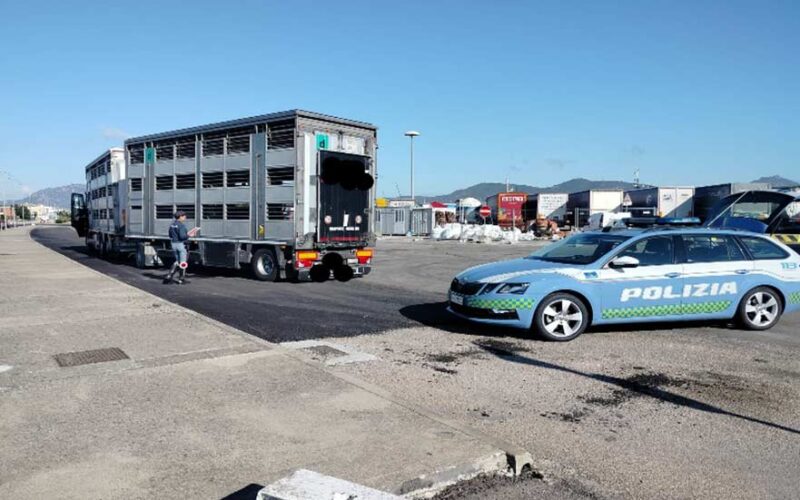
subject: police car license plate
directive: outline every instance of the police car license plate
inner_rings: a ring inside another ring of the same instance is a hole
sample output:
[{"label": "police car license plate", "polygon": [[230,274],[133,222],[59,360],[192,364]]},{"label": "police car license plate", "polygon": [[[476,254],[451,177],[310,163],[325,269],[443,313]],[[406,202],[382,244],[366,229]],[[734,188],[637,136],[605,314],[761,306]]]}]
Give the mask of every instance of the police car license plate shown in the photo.
[{"label": "police car license plate", "polygon": [[450,301],[454,304],[459,305],[463,305],[463,300],[464,302],[463,296],[451,293],[450,296]]}]

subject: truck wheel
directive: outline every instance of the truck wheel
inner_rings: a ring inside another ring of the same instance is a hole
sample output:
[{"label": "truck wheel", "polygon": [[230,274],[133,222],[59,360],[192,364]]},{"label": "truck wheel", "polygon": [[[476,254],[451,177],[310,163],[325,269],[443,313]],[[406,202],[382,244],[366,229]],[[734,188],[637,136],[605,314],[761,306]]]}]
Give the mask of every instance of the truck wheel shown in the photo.
[{"label": "truck wheel", "polygon": [[262,248],[255,252],[251,260],[251,266],[254,277],[261,281],[267,281],[274,282],[278,280],[279,274],[279,268],[276,256],[272,249],[266,248]]},{"label": "truck wheel", "polygon": [[749,330],[766,330],[773,327],[777,323],[781,316],[783,307],[781,300],[777,293],[772,288],[766,287],[757,287],[747,293],[739,306],[737,313],[737,318],[740,325]]},{"label": "truck wheel", "polygon": [[543,338],[553,341],[567,341],[575,339],[584,332],[588,325],[590,320],[587,308],[581,299],[569,293],[555,293],[545,298],[536,309],[533,320],[535,329]]}]

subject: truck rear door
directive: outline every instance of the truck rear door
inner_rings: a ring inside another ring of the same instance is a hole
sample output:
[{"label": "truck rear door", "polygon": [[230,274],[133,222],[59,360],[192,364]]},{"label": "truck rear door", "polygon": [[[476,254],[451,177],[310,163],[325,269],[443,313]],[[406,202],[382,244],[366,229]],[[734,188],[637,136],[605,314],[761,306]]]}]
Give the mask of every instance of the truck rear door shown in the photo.
[{"label": "truck rear door", "polygon": [[320,178],[319,188],[318,243],[339,246],[364,246],[370,237],[369,211],[370,191],[375,181],[369,173],[369,157],[360,155],[323,150],[319,152]]},{"label": "truck rear door", "polygon": [[82,237],[86,236],[88,229],[88,214],[85,201],[85,195],[78,193],[72,193],[71,198],[71,208],[70,212],[71,216],[71,224],[76,230],[79,236]]}]

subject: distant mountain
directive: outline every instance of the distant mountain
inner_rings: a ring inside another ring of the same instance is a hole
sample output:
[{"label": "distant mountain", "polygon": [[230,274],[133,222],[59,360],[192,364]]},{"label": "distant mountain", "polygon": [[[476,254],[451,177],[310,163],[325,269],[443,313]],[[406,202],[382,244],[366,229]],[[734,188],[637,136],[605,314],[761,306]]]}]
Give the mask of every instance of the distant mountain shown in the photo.
[{"label": "distant mountain", "polygon": [[[620,181],[595,181],[583,178],[576,178],[548,187],[539,187],[522,184],[511,184],[512,190],[532,194],[543,192],[557,192],[570,193],[583,191],[591,189],[632,189],[636,186],[631,183]],[[434,200],[445,202],[450,202],[467,197],[473,197],[483,201],[488,197],[506,190],[506,183],[482,183],[458,190],[443,195],[426,197],[417,196],[419,202]]]},{"label": "distant mountain", "polygon": [[775,188],[787,187],[791,187],[795,186],[800,185],[800,182],[794,181],[778,175],[771,176],[762,177],[751,182],[758,183],[767,183],[771,185]]},{"label": "distant mountain", "polygon": [[75,192],[82,193],[85,191],[85,185],[81,184],[71,184],[69,185],[42,189],[31,194],[27,197],[17,201],[17,203],[22,203],[41,204],[58,208],[68,209],[70,206],[70,200],[71,194]]}]

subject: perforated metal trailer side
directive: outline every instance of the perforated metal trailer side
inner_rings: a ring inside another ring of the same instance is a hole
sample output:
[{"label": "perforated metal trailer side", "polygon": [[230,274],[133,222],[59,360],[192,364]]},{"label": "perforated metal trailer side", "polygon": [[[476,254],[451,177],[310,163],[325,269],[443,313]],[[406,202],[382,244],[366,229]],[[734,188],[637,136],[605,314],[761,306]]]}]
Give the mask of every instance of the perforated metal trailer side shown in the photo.
[{"label": "perforated metal trailer side", "polygon": [[104,255],[134,251],[136,243],[126,240],[127,207],[128,186],[126,176],[125,154],[123,148],[111,148],[90,162],[85,168],[86,192],[72,195],[73,224],[81,236],[85,237],[86,244],[89,249]]},{"label": "perforated metal trailer side", "polygon": [[332,276],[343,281],[370,273],[374,235],[373,227],[374,186],[377,170],[377,128],[371,124],[304,111],[295,110],[258,116],[133,138],[126,141],[124,151],[127,168],[127,185],[125,242],[135,242],[136,264],[143,266],[155,265],[169,256],[168,228],[177,209],[187,213],[187,227],[200,227],[198,236],[190,240],[190,255],[193,261],[204,265],[235,268],[250,267],[258,279],[267,280],[285,278],[325,280]]}]

